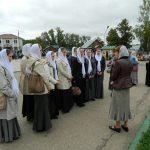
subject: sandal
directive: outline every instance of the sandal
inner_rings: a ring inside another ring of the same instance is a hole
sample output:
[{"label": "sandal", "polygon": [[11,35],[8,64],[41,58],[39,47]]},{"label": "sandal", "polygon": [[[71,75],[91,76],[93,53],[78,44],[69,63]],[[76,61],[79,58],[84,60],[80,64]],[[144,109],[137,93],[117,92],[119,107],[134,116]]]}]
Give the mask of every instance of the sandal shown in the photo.
[{"label": "sandal", "polygon": [[120,133],[121,129],[122,128],[117,128],[114,126],[109,126],[109,130],[110,129],[116,132]]}]

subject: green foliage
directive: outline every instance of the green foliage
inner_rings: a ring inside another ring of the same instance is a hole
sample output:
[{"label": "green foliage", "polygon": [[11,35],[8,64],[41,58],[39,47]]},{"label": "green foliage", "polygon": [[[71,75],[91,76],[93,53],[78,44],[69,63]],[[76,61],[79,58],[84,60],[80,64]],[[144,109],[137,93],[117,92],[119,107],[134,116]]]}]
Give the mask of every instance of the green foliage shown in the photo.
[{"label": "green foliage", "polygon": [[116,29],[111,28],[109,32],[108,31],[108,35],[106,39],[107,39],[108,46],[109,45],[117,46],[119,44],[119,40],[120,40]]},{"label": "green foliage", "polygon": [[136,150],[150,150],[150,126],[148,130],[146,133],[143,133],[143,137],[142,138],[137,146]]},{"label": "green foliage", "polygon": [[117,26],[117,27],[113,29],[114,28],[111,28],[106,39],[107,39],[108,45],[113,45],[115,46],[120,45],[124,45],[128,47],[128,48],[132,46],[130,45],[132,41],[132,40],[134,37],[132,31],[132,26],[129,26],[129,23],[127,19],[123,19]]},{"label": "green foliage", "polygon": [[61,28],[57,27],[56,29],[50,29],[47,33],[46,31],[41,34],[41,36],[36,38],[37,39],[26,40],[25,39],[24,44],[28,43],[35,44],[33,43],[38,43],[44,48],[48,47],[46,46],[54,45],[58,45],[60,47],[65,47],[70,49],[75,46],[75,47],[79,47],[83,45],[83,44],[89,40],[90,40],[90,37],[88,36],[80,36],[76,34],[72,33],[71,34],[69,33],[64,33],[64,32]]},{"label": "green foliage", "polygon": [[143,0],[143,4],[140,7],[139,17],[138,20],[139,24],[137,25],[136,26],[134,30],[135,33],[141,44],[141,49],[148,52],[149,50],[150,52],[150,0]]}]

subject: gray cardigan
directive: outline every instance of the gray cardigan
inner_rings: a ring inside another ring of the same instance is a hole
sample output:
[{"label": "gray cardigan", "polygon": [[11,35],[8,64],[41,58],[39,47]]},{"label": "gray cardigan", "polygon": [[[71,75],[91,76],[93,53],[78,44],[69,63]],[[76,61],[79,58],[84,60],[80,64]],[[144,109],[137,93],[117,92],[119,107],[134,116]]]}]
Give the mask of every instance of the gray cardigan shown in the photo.
[{"label": "gray cardigan", "polygon": [[6,109],[2,110],[0,110],[0,119],[3,119],[10,120],[14,118],[16,118],[19,113],[17,98],[16,97],[13,90],[12,89],[12,78],[9,72],[5,69],[5,72],[4,69],[0,64],[0,92],[6,95],[7,97],[7,104]]}]

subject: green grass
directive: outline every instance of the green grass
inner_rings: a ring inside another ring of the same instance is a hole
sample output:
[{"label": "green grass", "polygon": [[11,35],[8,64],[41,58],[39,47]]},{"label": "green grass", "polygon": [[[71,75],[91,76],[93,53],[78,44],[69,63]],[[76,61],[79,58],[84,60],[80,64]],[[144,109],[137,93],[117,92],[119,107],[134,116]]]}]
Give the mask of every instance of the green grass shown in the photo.
[{"label": "green grass", "polygon": [[150,126],[148,130],[146,131],[148,132],[143,133],[141,140],[140,140],[138,145],[137,146],[136,150],[150,150]]}]

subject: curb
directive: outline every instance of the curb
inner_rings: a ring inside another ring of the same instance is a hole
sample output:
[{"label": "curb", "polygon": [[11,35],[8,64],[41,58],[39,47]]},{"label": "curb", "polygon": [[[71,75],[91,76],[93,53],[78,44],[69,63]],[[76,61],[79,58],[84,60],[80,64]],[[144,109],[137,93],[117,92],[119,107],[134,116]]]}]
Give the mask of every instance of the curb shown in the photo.
[{"label": "curb", "polygon": [[140,128],[140,129],[136,135],[134,139],[130,145],[128,149],[129,150],[136,150],[137,145],[142,137],[144,131],[145,133],[148,129],[150,124],[150,112],[149,112],[145,120],[144,121],[144,122]]}]

